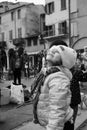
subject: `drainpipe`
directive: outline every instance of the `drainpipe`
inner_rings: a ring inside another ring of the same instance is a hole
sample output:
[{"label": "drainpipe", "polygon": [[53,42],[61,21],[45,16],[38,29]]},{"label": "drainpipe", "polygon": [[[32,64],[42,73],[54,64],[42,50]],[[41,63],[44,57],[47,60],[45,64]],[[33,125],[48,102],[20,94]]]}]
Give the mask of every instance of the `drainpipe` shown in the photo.
[{"label": "drainpipe", "polygon": [[16,11],[14,11],[15,19],[14,18],[15,30],[15,40],[16,38]]},{"label": "drainpipe", "polygon": [[68,0],[68,6],[69,18],[69,45],[71,48],[71,0]]}]

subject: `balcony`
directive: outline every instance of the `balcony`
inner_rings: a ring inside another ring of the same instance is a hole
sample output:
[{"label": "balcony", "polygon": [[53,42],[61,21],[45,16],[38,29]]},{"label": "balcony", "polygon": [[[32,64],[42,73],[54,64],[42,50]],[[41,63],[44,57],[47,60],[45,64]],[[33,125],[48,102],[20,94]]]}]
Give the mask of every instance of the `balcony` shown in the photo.
[{"label": "balcony", "polygon": [[16,46],[22,46],[23,47],[25,43],[24,39],[22,38],[15,38],[17,39],[13,39],[13,44]]},{"label": "balcony", "polygon": [[67,37],[68,35],[67,29],[65,28],[61,28],[63,29],[59,28],[58,31],[58,35],[55,34],[55,30],[43,31],[43,37],[47,39],[51,38],[55,37],[53,38],[60,37]]}]

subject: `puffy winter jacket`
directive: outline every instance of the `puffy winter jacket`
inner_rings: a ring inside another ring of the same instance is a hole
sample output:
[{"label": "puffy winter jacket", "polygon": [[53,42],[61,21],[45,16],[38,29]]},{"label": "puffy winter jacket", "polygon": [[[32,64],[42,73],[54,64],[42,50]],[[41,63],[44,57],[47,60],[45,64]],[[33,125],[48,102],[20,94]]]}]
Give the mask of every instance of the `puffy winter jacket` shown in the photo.
[{"label": "puffy winter jacket", "polygon": [[39,121],[41,125],[46,126],[47,130],[63,130],[64,124],[64,123],[72,117],[73,111],[70,107],[71,94],[70,89],[70,81],[72,77],[70,71],[66,69],[62,69],[61,71],[54,73],[53,73],[46,77],[44,84],[41,88],[41,92],[38,103],[37,108],[37,112]]}]

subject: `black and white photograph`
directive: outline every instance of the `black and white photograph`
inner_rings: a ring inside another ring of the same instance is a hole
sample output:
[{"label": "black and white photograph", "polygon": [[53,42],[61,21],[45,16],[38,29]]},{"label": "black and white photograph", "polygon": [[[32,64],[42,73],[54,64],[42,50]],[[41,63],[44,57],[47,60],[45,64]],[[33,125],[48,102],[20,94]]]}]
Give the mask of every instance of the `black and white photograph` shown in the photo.
[{"label": "black and white photograph", "polygon": [[0,130],[87,130],[87,27],[87,0],[0,0]]}]

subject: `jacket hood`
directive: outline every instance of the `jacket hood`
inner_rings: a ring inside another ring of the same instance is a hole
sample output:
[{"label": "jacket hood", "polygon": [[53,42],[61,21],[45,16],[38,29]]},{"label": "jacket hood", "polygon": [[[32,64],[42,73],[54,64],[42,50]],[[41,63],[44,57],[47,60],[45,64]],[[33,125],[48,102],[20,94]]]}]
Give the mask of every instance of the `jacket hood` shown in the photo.
[{"label": "jacket hood", "polygon": [[[61,58],[62,63],[62,67],[63,66],[69,69],[70,69],[74,66],[76,62],[77,54],[75,50],[69,47],[68,47],[61,45],[57,45],[59,46],[54,46],[49,49],[49,53],[47,55],[47,60],[50,61],[48,60],[55,62],[59,61]],[[60,59],[59,57],[60,54]]]},{"label": "jacket hood", "polygon": [[72,74],[70,70],[65,67],[58,67],[64,74],[65,72],[65,74],[69,79],[70,81],[72,78]]}]

